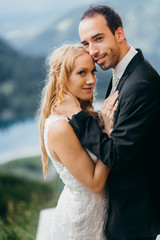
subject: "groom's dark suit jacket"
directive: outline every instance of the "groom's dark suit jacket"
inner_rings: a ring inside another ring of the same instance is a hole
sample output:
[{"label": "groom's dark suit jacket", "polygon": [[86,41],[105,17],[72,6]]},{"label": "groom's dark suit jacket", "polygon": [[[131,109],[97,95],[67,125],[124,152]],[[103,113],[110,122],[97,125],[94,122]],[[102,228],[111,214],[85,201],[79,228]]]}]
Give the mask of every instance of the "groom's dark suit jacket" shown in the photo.
[{"label": "groom's dark suit jacket", "polygon": [[[129,239],[142,238],[154,236],[160,233],[160,77],[150,64],[144,58],[142,53],[139,49],[138,52],[131,61],[127,67],[117,87],[119,91],[119,100],[118,107],[114,117],[114,128],[110,138],[100,130],[96,122],[88,113],[83,111],[74,116],[70,121],[71,124],[82,144],[106,164],[111,169],[109,177],[107,181],[109,185],[110,195],[110,199],[109,216],[106,229],[114,239]],[[111,87],[110,85],[106,98],[109,94]]]}]

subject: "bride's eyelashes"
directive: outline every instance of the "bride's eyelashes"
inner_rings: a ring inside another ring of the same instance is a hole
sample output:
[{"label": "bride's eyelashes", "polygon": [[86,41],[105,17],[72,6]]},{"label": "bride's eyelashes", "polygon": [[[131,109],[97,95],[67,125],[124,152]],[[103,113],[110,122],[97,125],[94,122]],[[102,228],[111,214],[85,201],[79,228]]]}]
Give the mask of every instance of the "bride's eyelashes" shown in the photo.
[{"label": "bride's eyelashes", "polygon": [[92,71],[92,74],[96,74],[97,70],[95,67]]},{"label": "bride's eyelashes", "polygon": [[87,70],[82,70],[77,73],[79,75],[85,75],[86,71]]},{"label": "bride's eyelashes", "polygon": [[[76,73],[79,75],[84,75],[88,72],[90,71],[85,70],[81,70]],[[95,74],[97,71],[97,69],[95,68],[90,72],[93,74]]]}]

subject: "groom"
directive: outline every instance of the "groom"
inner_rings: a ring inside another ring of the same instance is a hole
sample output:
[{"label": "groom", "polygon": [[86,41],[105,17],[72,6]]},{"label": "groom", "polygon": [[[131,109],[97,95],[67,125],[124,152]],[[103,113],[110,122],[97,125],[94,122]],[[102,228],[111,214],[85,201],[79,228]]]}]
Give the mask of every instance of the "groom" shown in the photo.
[{"label": "groom", "polygon": [[111,168],[110,175],[108,181],[110,195],[110,203],[108,220],[105,231],[108,240],[127,240],[131,239],[138,240],[154,240],[160,232],[160,198],[159,194],[160,186],[160,179],[159,175],[160,169],[160,155],[159,151],[160,125],[160,77],[150,64],[144,58],[141,50],[133,48],[127,43],[124,32],[121,18],[113,9],[107,6],[92,6],[84,13],[79,26],[79,34],[82,43],[98,65],[104,70],[113,68],[113,78],[110,82],[102,112],[105,124],[109,124],[106,117],[112,109],[111,99],[115,95],[108,97],[117,90],[119,91],[118,106],[114,116],[114,123],[113,130],[110,136],[102,132],[95,121],[87,112],[81,111],[80,107],[74,98],[68,97],[58,108],[71,119],[70,123],[82,144],[99,158],[106,165]]}]

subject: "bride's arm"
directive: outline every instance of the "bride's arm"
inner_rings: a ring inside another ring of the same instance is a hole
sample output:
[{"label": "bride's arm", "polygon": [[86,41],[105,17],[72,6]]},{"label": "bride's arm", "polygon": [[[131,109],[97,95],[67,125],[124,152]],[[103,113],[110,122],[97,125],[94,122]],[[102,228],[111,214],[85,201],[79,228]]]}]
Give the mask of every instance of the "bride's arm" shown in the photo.
[{"label": "bride's arm", "polygon": [[57,155],[59,159],[72,175],[82,184],[91,191],[95,193],[101,193],[105,185],[105,183],[109,174],[110,169],[106,166],[99,160],[94,164],[86,150],[82,146],[72,128],[66,120],[62,119],[61,120],[53,122],[54,123],[50,126],[48,138],[48,144],[50,152],[53,156]]}]

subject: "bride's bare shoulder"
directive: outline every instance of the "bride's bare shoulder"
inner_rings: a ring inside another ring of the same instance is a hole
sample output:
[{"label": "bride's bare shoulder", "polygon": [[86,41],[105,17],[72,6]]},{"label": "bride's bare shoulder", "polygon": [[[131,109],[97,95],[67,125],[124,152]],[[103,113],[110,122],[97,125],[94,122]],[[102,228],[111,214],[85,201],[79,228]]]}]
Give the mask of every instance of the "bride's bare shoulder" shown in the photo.
[{"label": "bride's bare shoulder", "polygon": [[58,137],[62,137],[68,135],[70,133],[71,127],[66,118],[58,118],[53,121],[52,122],[49,127],[49,138],[56,139]]}]

